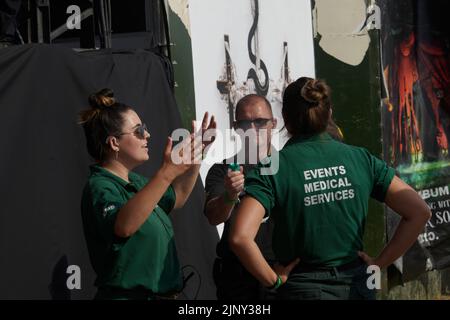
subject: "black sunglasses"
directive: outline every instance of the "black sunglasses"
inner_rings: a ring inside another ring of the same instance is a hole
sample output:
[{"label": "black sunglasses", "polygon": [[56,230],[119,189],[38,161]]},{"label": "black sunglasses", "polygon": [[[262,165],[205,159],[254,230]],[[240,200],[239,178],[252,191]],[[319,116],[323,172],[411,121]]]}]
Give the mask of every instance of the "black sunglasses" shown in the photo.
[{"label": "black sunglasses", "polygon": [[244,130],[250,129],[252,127],[252,123],[254,124],[257,129],[263,128],[267,126],[268,122],[273,120],[273,118],[255,118],[257,119],[249,120],[236,120],[236,127],[240,128]]}]

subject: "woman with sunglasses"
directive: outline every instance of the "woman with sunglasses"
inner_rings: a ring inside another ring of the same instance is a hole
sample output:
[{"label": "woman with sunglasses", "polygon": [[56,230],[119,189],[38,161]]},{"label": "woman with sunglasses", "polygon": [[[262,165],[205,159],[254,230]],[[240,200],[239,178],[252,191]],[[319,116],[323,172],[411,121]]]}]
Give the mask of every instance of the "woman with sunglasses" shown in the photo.
[{"label": "woman with sunglasses", "polygon": [[[163,164],[151,180],[131,171],[149,159],[147,141],[150,136],[140,118],[130,106],[115,101],[111,89],[104,89],[88,97],[91,108],[80,113],[80,120],[86,137],[88,153],[97,161],[90,168],[91,173],[83,192],[81,207],[84,231],[92,265],[97,275],[95,285],[99,288],[95,299],[142,299],[175,298],[182,287],[182,278],[176,250],[172,225],[168,215],[171,210],[182,207],[190,194],[197,179],[203,150],[201,142],[194,142],[194,133],[183,141],[185,145],[178,149],[179,153],[172,155],[172,141],[169,137],[164,152]],[[190,147],[191,155],[188,160],[178,164],[174,163],[173,156],[188,159],[182,152]],[[206,113],[202,125],[202,129],[216,128],[213,116],[208,125],[208,117]]]},{"label": "woman with sunglasses", "polygon": [[[230,246],[248,271],[264,285],[277,290],[280,299],[375,299],[375,290],[368,286],[368,265],[376,265],[382,270],[403,254],[414,242],[432,213],[427,205],[413,189],[395,176],[394,169],[362,148],[351,146],[332,139],[326,131],[332,113],[329,87],[322,81],[309,78],[300,78],[288,86],[284,92],[282,114],[286,128],[291,137],[278,155],[280,169],[272,175],[262,175],[259,169],[265,165],[261,165],[246,176],[245,185],[246,197],[240,202],[230,234]],[[402,218],[392,239],[375,259],[363,252],[363,235],[370,197],[385,203]],[[262,218],[269,215],[274,218],[273,247],[275,259],[281,263],[273,268],[265,261],[254,240]]]}]

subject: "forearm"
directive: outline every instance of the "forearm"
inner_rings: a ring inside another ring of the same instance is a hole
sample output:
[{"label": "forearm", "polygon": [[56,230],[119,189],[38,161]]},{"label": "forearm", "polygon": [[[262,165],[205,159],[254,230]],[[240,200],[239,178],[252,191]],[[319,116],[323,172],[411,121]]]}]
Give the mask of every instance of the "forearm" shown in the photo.
[{"label": "forearm", "polygon": [[385,202],[391,209],[399,214],[402,218],[392,238],[378,257],[373,262],[383,268],[388,266],[407,251],[416,240],[418,236],[431,216],[431,212],[428,206],[418,194],[412,188],[397,177],[394,177],[387,191]]},{"label": "forearm", "polygon": [[238,257],[245,268],[264,286],[269,287],[273,285],[277,280],[277,275],[267,262],[263,256],[255,241],[250,239],[231,239],[230,245],[233,251]]},{"label": "forearm", "polygon": [[168,188],[172,180],[170,176],[166,174],[165,170],[162,167],[155,175],[142,190],[141,190],[121,208],[117,215],[115,223],[115,235],[126,238],[134,234],[148,218]]},{"label": "forearm", "polygon": [[215,226],[228,220],[235,205],[234,203],[225,199],[225,195],[223,194],[210,200],[209,200],[206,206],[206,215],[210,224]]},{"label": "forearm", "polygon": [[409,220],[402,218],[392,238],[387,245],[380,254],[374,261],[380,268],[384,268],[388,266],[393,263],[396,259],[403,255],[413,244],[416,240],[420,232],[422,232],[424,225],[423,219],[418,218]]},{"label": "forearm", "polygon": [[247,196],[241,202],[234,218],[230,232],[229,239],[230,246],[233,251],[247,270],[266,287],[272,286],[278,281],[278,276],[268,264],[254,240],[260,227],[264,214],[264,207],[254,198]]},{"label": "forearm", "polygon": [[183,174],[178,177],[174,180],[172,184],[174,188],[176,195],[176,199],[175,208],[180,208],[184,205],[192,191],[198,178],[200,166],[199,164],[193,166]]}]

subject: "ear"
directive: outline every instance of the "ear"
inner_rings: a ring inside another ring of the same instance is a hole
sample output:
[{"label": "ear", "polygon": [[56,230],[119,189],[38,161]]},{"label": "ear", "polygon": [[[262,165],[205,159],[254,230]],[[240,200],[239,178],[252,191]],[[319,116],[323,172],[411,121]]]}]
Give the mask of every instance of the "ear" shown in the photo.
[{"label": "ear", "polygon": [[107,139],[107,144],[110,148],[111,150],[115,152],[119,151],[119,145],[120,147],[119,139],[117,137],[113,136],[109,136]]},{"label": "ear", "polygon": [[272,121],[272,126],[273,124],[272,129],[278,128],[277,127],[277,118],[274,117]]},{"label": "ear", "polygon": [[288,132],[288,134],[291,130],[290,126],[285,122],[284,125],[285,128]]}]

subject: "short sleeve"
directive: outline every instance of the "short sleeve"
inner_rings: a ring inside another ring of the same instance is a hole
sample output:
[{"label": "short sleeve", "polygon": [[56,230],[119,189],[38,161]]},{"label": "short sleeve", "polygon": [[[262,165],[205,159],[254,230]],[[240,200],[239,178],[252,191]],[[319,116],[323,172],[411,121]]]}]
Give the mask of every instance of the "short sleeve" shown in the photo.
[{"label": "short sleeve", "polygon": [[254,198],[265,208],[265,217],[270,216],[271,211],[275,204],[275,195],[273,185],[273,175],[262,175],[260,170],[264,165],[259,164],[256,168],[252,169],[247,175],[245,179],[245,194]]},{"label": "short sleeve", "polygon": [[172,211],[175,205],[176,199],[176,194],[174,189],[172,185],[169,185],[168,189],[166,191],[158,203],[159,208],[160,207],[168,214]]},{"label": "short sleeve", "polygon": [[212,166],[208,172],[205,182],[206,199],[205,203],[212,199],[221,195],[225,192],[224,182],[225,176],[227,173],[227,166],[217,163]]},{"label": "short sleeve", "polygon": [[373,182],[372,186],[371,197],[381,202],[384,202],[386,195],[388,189],[395,175],[395,170],[387,165],[387,163],[374,156],[369,153],[369,157],[370,167],[372,175],[372,182]]},{"label": "short sleeve", "polygon": [[117,214],[121,208],[126,202],[115,185],[109,181],[105,180],[103,181],[98,181],[90,185],[90,188],[92,203],[93,214],[95,215],[95,220],[97,223],[97,228],[104,239],[108,242],[117,243],[121,242],[120,238],[115,235],[114,230],[115,223]]}]

